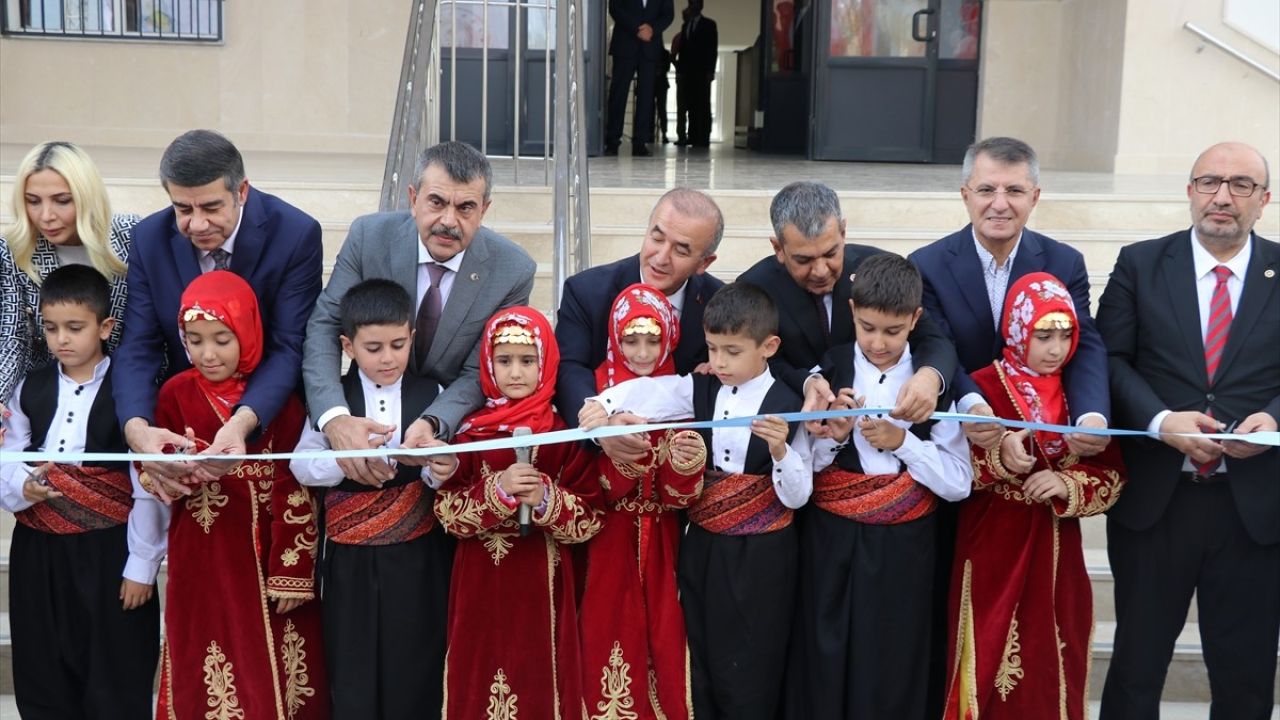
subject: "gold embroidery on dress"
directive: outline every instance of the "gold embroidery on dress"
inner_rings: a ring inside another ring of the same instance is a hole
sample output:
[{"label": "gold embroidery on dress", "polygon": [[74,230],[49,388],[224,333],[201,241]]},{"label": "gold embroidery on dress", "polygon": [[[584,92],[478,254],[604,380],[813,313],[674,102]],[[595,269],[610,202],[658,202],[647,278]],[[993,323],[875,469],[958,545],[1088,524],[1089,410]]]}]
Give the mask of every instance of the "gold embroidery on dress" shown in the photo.
[{"label": "gold embroidery on dress", "polygon": [[290,618],[285,624],[281,647],[281,655],[286,675],[286,707],[289,719],[295,717],[296,713],[305,703],[304,699],[315,696],[315,689],[309,686],[308,666],[306,662],[305,639],[298,634]]},{"label": "gold embroidery on dress", "polygon": [[244,720],[245,712],[239,705],[234,682],[233,664],[227,661],[226,657],[216,641],[212,641],[208,647],[204,665],[204,680],[208,694],[207,705],[212,709],[205,713],[206,720]]},{"label": "gold embroidery on dress", "polygon": [[[274,465],[268,461],[246,461],[238,465],[234,470],[227,474],[241,479],[254,478],[270,478],[274,476]],[[270,452],[269,446],[263,452]]]},{"label": "gold embroidery on dress", "polygon": [[1003,701],[1007,701],[1007,695],[1012,691],[1024,674],[1021,664],[1019,636],[1017,629],[1018,623],[1016,618],[1017,606],[1015,605],[1001,662],[995,677],[995,686]]},{"label": "gold embroidery on dress", "polygon": [[512,546],[512,541],[502,534],[497,532],[483,533],[483,540],[484,546],[489,552],[493,560],[495,566],[499,565],[500,561],[506,557]]},{"label": "gold embroidery on dress", "polygon": [[[534,519],[538,524],[550,527],[552,536],[560,543],[573,544],[584,542],[597,534],[601,527],[601,513],[593,508],[586,507],[579,496],[553,485],[548,500],[546,512],[539,518]],[[561,515],[567,516],[562,520]]]},{"label": "gold embroidery on dress", "polygon": [[667,503],[667,507],[678,508],[683,508],[688,506],[701,495],[703,488],[703,482],[700,478],[690,493],[681,493],[677,491],[669,484],[665,485],[666,492],[670,497],[671,501]]},{"label": "gold embroidery on dress", "polygon": [[274,482],[272,479],[259,479],[257,482],[258,489],[256,498],[258,503],[269,504],[271,500],[271,496]]},{"label": "gold embroidery on dress", "polygon": [[590,716],[590,720],[637,720],[638,714],[631,710],[635,702],[630,690],[632,680],[629,676],[630,664],[624,661],[620,641],[615,641],[611,649],[608,665],[602,669],[601,684],[603,700],[597,703],[598,714]]},{"label": "gold embroidery on dress", "polygon": [[658,680],[655,669],[650,658],[648,673],[648,681],[649,685],[648,692],[651,708],[655,716],[656,720],[669,720],[661,706],[657,688]]},{"label": "gold embroidery on dress", "polygon": [[227,495],[221,493],[222,486],[218,480],[199,484],[197,492],[186,500],[186,507],[192,511],[193,518],[202,528],[205,534],[208,534],[215,520],[221,514],[213,508],[225,507],[229,501]]},{"label": "gold embroidery on dress", "polygon": [[650,514],[662,512],[665,508],[660,504],[647,499],[640,499],[629,495],[620,499],[613,504],[616,510],[641,514]]},{"label": "gold embroidery on dress", "polygon": [[[306,525],[294,538],[293,547],[287,548],[282,552],[281,561],[287,567],[291,567],[297,564],[304,552],[314,558],[317,552],[318,534],[313,521],[315,508],[312,496],[305,489],[299,489],[290,493],[286,501],[291,508],[285,510],[282,518],[285,523],[292,525]],[[296,512],[292,509],[305,505],[307,512],[303,513]]]},{"label": "gold embroidery on dress", "polygon": [[490,696],[486,716],[487,720],[518,720],[517,695],[511,693],[504,670],[499,668],[494,677],[494,681],[490,686]]}]

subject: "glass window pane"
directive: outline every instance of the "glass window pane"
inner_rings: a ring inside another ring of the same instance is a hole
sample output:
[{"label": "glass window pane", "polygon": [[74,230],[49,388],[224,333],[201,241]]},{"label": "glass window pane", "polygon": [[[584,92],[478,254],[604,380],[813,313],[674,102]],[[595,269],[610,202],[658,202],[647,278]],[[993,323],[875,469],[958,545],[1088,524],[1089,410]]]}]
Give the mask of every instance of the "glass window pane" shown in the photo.
[{"label": "glass window pane", "polygon": [[928,6],[924,0],[832,0],[830,51],[831,57],[923,57],[927,44],[915,41],[911,35],[912,14]]},{"label": "glass window pane", "polygon": [[[449,3],[440,5],[440,27],[441,48],[444,52],[450,47],[479,49],[484,47],[484,9],[482,4],[466,4]],[[488,9],[488,48],[493,49],[506,49],[510,47],[509,38],[508,7],[492,5]],[[457,42],[454,41],[454,32],[456,26]]]},{"label": "glass window pane", "polygon": [[981,18],[981,0],[942,0],[940,23],[940,40],[939,55],[941,59],[976,59],[978,54],[979,30]]}]

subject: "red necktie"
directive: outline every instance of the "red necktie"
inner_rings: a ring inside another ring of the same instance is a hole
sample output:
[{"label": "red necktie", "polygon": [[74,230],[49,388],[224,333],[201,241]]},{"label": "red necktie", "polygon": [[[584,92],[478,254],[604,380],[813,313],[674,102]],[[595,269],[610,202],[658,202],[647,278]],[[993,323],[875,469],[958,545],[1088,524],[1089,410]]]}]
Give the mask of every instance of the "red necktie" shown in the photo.
[{"label": "red necktie", "polygon": [[[1229,268],[1219,265],[1213,271],[1216,277],[1216,283],[1211,297],[1210,312],[1204,343],[1206,371],[1211,385],[1215,377],[1228,337],[1232,316],[1230,296],[1226,282],[1233,275]],[[1199,475],[1210,475],[1219,465],[1222,460],[1216,459],[1207,463],[1195,465]],[[1206,414],[1213,416],[1212,408],[1206,408]]]}]

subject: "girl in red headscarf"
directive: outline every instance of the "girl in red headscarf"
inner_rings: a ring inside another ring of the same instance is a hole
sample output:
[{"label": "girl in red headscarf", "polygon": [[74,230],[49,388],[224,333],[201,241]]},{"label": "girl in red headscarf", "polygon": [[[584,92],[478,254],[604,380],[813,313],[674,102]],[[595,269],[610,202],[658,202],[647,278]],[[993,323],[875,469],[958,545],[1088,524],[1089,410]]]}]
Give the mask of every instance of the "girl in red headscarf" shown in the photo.
[{"label": "girl in red headscarf", "polygon": [[[451,583],[445,686],[445,718],[581,718],[582,706],[573,559],[562,545],[584,542],[601,530],[600,487],[594,468],[594,456],[574,442],[533,447],[527,462],[520,462],[514,449],[461,452],[455,463],[434,463],[429,467],[442,484],[435,498],[435,511],[447,531],[459,537]],[[541,312],[525,306],[504,309],[489,320],[480,341],[480,378],[486,404],[464,421],[454,442],[463,450],[466,442],[508,437],[519,427],[539,434],[565,427],[551,406],[560,356],[552,329]],[[521,504],[530,507],[529,531],[523,535],[517,517]]]},{"label": "girl in red headscarf", "polygon": [[[974,492],[960,508],[950,603],[951,648],[946,717],[960,720],[1051,717],[1082,720],[1087,712],[1087,686],[1093,619],[1091,587],[1084,564],[1078,518],[1104,512],[1117,500],[1123,481],[1123,467],[1114,442],[1099,456],[1081,459],[1070,452],[1061,434],[1045,431],[1009,430],[998,447],[989,451],[973,445]],[[1032,273],[1019,278],[1008,291],[1001,325],[1006,344],[1001,358],[971,375],[998,417],[1059,425],[1070,424],[1061,376],[1078,345],[1079,321],[1069,292],[1057,278],[1046,273]]]},{"label": "girl in red headscarf", "polygon": [[[681,526],[676,511],[686,508],[700,493],[707,448],[698,432],[650,431],[650,452],[638,463],[618,463],[602,453],[596,458],[607,509],[603,530],[587,545],[587,576],[580,617],[583,647],[583,683],[588,716],[686,720],[692,716],[687,638],[676,586],[676,556]],[[615,301],[609,319],[609,342],[605,361],[596,371],[598,391],[635,377],[674,375],[673,353],[679,340],[679,324],[665,295],[649,286],[637,283],[624,290]]]},{"label": "girl in red headscarf", "polygon": [[[291,475],[287,461],[244,461],[225,471],[217,480],[198,484],[191,495],[173,502],[170,521],[164,643],[157,718],[236,718],[321,719],[330,717],[318,604],[313,585],[317,534],[312,497]],[[184,290],[178,322],[193,367],[170,378],[158,392],[155,425],[189,437],[193,452],[206,448],[236,408],[249,376],[262,358],[263,334],[257,300],[249,284],[232,272],[216,271],[201,275]],[[249,453],[287,452],[294,448],[306,417],[301,402],[294,396],[269,426],[245,449]]]}]

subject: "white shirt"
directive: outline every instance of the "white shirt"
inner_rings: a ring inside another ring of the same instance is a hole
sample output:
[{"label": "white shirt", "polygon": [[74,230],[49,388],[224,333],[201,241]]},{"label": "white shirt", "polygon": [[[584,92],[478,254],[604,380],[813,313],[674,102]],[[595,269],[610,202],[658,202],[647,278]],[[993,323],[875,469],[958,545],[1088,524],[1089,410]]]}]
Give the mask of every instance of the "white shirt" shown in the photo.
[{"label": "white shirt", "polygon": [[[402,420],[401,391],[403,376],[391,385],[380,385],[373,382],[357,368],[365,401],[365,417],[381,424],[395,426],[392,436],[382,447],[389,449],[399,448],[405,427],[400,427]],[[339,485],[346,476],[333,456],[319,459],[294,459],[290,461],[290,470],[301,484],[314,487],[333,487]],[[332,449],[326,436],[308,424],[304,428],[296,448],[298,452]],[[422,467],[422,478],[435,488],[427,468]],[[382,458],[394,467],[396,462],[388,457]]]},{"label": "white shirt", "polygon": [[[845,444],[826,438],[815,439],[813,444],[814,472],[830,466],[839,452],[851,440],[856,448],[864,474],[894,474],[900,471],[900,461],[917,482],[921,483],[942,499],[954,502],[969,496],[973,475],[969,454],[969,447],[959,423],[952,421],[939,421],[932,426],[929,441],[923,441],[910,432],[911,422],[886,417],[882,419],[906,430],[902,445],[891,453],[873,447],[855,426]],[[863,399],[867,407],[892,407],[902,385],[913,376],[910,349],[908,345],[896,364],[886,371],[879,370],[855,346],[853,391]]]},{"label": "white shirt", "polygon": [[449,272],[444,273],[440,280],[441,308],[445,306],[466,251],[461,251],[445,262],[437,262],[431,256],[425,245],[420,241],[418,245],[418,268],[416,290],[415,315],[431,285],[430,276],[427,269],[428,265],[433,263],[445,267]]},{"label": "white shirt", "polygon": [[[687,418],[693,415],[693,376],[642,377],[621,383],[588,400],[600,402],[609,413],[630,412],[657,422]],[[812,463],[810,438],[801,424],[796,430],[782,460],[773,461],[772,484],[782,504],[793,509],[801,507],[807,502],[812,490]],[[737,386],[723,385],[717,393],[712,420],[757,415],[764,397],[775,381],[767,366],[762,374]],[[712,440],[707,462],[708,467],[728,473],[740,473],[744,471],[748,443],[752,435],[749,427],[717,427],[712,429]]]},{"label": "white shirt", "polygon": [[[1002,335],[1000,322],[1013,264],[1021,241],[1021,232],[1012,250],[1003,265],[998,264],[993,254],[987,250],[977,238],[976,231],[971,227],[975,249],[982,267],[984,284],[997,335]],[[971,392],[962,397],[958,402],[959,412],[969,413],[975,405],[989,404],[979,393]]]},{"label": "white shirt", "polygon": [[[1190,238],[1199,312],[1201,337],[1203,342],[1208,331],[1212,297],[1217,281],[1214,269],[1220,265],[1227,267],[1232,273],[1227,282],[1232,317],[1235,317],[1244,283],[1243,279],[1251,258],[1252,250],[1251,238],[1247,239],[1237,254],[1225,262],[1220,262],[1202,246],[1193,227]],[[1147,428],[1149,433],[1157,434],[1164,419],[1173,410],[1165,409],[1155,415]],[[1196,472],[1196,467],[1189,458],[1185,458],[1183,466],[1183,471]],[[1215,472],[1225,472],[1225,455]]]},{"label": "white shirt", "polygon": [[[73,454],[85,451],[89,413],[110,364],[110,358],[104,357],[95,368],[93,377],[84,383],[77,382],[58,370],[58,400],[44,443],[36,450],[42,452]],[[129,554],[121,576],[140,583],[152,585],[167,547],[168,516],[159,500],[135,486],[133,507],[129,513],[127,530]],[[22,487],[33,468],[21,462],[0,461],[0,507],[14,513],[29,509],[33,504],[24,498]],[[19,452],[24,451],[31,440],[30,420],[21,410],[21,398],[25,383],[25,379],[16,386],[9,408],[12,414],[5,422],[6,431],[3,446],[4,451]]]},{"label": "white shirt", "polygon": [[[231,257],[234,253],[234,247],[236,238],[243,219],[243,205],[239,209],[236,225],[232,233],[222,245],[214,249],[220,249],[228,253],[228,265],[231,261]],[[198,264],[202,273],[212,272],[215,268],[215,263],[211,256],[212,250],[207,251],[200,251],[198,258]]]}]

